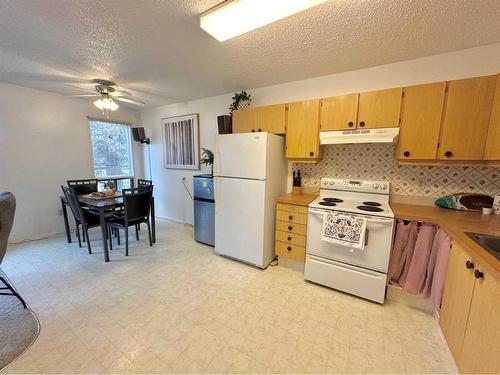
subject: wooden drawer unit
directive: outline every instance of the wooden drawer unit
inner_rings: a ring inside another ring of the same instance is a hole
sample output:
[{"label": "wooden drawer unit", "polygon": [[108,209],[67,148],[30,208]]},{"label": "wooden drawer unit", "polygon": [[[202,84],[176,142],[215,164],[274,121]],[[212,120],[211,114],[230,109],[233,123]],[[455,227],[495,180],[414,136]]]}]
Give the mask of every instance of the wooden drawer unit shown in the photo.
[{"label": "wooden drawer unit", "polygon": [[307,246],[306,245],[306,236],[296,234],[292,233],[288,233],[283,231],[276,231],[276,241],[295,245],[303,247]]},{"label": "wooden drawer unit", "polygon": [[285,211],[278,210],[277,212],[276,219],[280,221],[285,221],[290,223],[303,224],[307,224],[307,214],[298,213]]},{"label": "wooden drawer unit", "polygon": [[305,246],[299,246],[278,241],[276,241],[275,250],[276,255],[280,256],[303,262],[305,262]]},{"label": "wooden drawer unit", "polygon": [[303,224],[299,224],[291,223],[286,222],[277,220],[276,225],[276,230],[283,231],[288,233],[292,233],[301,235],[306,236],[307,232],[307,226]]},{"label": "wooden drawer unit", "polygon": [[294,205],[290,204],[278,203],[277,206],[277,210],[280,211],[284,211],[296,213],[307,214],[308,212],[308,207],[306,206]]},{"label": "wooden drawer unit", "polygon": [[275,254],[281,258],[287,258],[302,262],[305,262],[305,254],[307,227],[308,209],[307,205],[278,203],[276,209]]}]

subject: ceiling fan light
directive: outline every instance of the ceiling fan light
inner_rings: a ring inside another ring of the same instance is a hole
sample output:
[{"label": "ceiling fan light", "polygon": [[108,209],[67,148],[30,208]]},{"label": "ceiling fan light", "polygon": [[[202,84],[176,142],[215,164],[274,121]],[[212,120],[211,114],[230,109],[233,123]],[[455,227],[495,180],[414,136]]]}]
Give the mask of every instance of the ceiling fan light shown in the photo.
[{"label": "ceiling fan light", "polygon": [[115,102],[113,100],[109,95],[105,94],[103,94],[100,98],[94,101],[93,104],[98,108],[103,111],[114,111],[118,109],[119,105]]},{"label": "ceiling fan light", "polygon": [[228,0],[204,13],[200,17],[200,27],[220,42],[248,32],[292,15],[325,2],[326,0]]}]

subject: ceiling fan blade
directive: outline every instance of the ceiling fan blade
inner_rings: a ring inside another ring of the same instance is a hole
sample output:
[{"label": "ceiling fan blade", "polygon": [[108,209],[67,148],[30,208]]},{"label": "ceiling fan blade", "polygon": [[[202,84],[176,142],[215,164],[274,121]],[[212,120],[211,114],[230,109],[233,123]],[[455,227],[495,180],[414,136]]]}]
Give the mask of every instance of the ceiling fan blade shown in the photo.
[{"label": "ceiling fan blade", "polygon": [[83,87],[69,84],[65,84],[65,86],[81,91],[90,93],[94,93],[95,94],[96,92],[94,88],[95,87],[89,87],[89,85],[87,84],[82,84],[82,86],[84,85],[88,87]]},{"label": "ceiling fan blade", "polygon": [[110,96],[115,97],[119,97],[132,96],[130,95],[132,94],[127,91],[115,91],[110,93]]},{"label": "ceiling fan blade", "polygon": [[66,95],[65,97],[73,98],[84,97],[97,97],[101,95],[98,94],[78,94],[74,95]]},{"label": "ceiling fan blade", "polygon": [[122,102],[123,102],[140,106],[144,106],[145,104],[146,103],[130,99],[129,98],[117,97],[116,99]]}]

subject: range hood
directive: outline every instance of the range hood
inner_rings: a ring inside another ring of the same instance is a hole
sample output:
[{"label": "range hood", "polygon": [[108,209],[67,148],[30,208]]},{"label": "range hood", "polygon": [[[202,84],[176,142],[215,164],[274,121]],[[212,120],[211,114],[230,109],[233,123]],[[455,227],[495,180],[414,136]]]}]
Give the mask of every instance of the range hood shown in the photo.
[{"label": "range hood", "polygon": [[399,128],[380,128],[378,129],[362,129],[338,131],[326,131],[320,132],[320,144],[341,144],[364,143],[396,143],[399,132]]}]

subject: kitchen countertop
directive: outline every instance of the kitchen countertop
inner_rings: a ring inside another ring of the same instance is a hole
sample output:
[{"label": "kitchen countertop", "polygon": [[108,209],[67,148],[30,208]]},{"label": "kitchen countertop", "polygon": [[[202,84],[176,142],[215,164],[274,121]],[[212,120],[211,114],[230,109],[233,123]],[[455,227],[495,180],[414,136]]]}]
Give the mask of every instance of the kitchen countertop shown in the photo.
[{"label": "kitchen countertop", "polygon": [[288,193],[288,194],[281,196],[277,199],[277,203],[290,204],[296,205],[307,206],[315,199],[317,198],[319,194],[310,193],[306,193],[296,194]]},{"label": "kitchen countertop", "polygon": [[451,210],[433,206],[428,206],[390,202],[390,205],[397,219],[419,221],[437,224],[451,236],[451,237],[476,254],[498,272],[500,272],[500,262],[491,254],[465,234],[465,232],[471,232],[491,235],[500,236],[500,215],[484,215],[481,213]]}]

